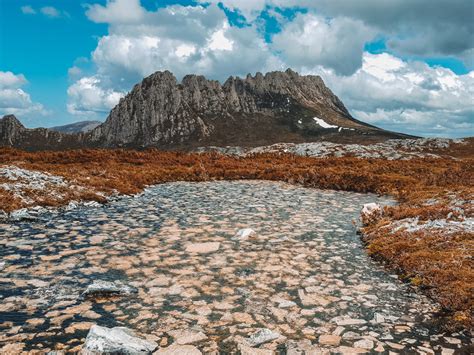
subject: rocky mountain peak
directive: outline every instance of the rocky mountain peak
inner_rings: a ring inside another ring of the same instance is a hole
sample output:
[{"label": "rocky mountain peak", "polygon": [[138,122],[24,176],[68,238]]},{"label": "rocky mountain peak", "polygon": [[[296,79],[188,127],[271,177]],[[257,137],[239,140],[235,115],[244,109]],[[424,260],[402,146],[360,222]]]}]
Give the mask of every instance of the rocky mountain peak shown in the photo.
[{"label": "rocky mountain peak", "polygon": [[83,147],[129,147],[136,148],[153,146],[165,149],[190,149],[202,146],[259,146],[286,142],[299,143],[326,140],[355,142],[375,140],[379,141],[389,137],[404,137],[363,123],[354,119],[342,103],[325,84],[319,76],[299,74],[290,69],[283,71],[249,74],[243,78],[231,76],[223,83],[193,74],[184,76],[180,82],[170,71],[159,71],[143,79],[112,109],[106,121],[87,133],[69,134],[44,129],[26,130],[14,116],[7,116],[0,121],[0,144],[34,148]]}]

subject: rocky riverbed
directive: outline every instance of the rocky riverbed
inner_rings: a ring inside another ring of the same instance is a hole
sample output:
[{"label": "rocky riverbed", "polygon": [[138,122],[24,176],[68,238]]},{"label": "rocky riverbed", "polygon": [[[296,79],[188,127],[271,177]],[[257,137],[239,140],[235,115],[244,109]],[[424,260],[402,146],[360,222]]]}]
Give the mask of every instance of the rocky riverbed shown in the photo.
[{"label": "rocky riverbed", "polygon": [[369,259],[357,235],[353,220],[357,219],[362,205],[369,202],[392,203],[389,199],[373,195],[318,190],[271,182],[235,181],[236,182],[168,183],[149,188],[139,196],[121,199],[105,205],[43,214],[36,220],[0,224],[0,270],[0,354],[34,350],[46,353],[53,350],[74,351],[96,344],[105,327],[116,327],[111,336],[133,340],[132,333],[142,338],[144,348],[167,354],[202,353],[282,354],[379,352],[384,353],[468,353],[471,341],[467,334],[446,334],[435,329],[437,305],[385,271],[382,266]]}]

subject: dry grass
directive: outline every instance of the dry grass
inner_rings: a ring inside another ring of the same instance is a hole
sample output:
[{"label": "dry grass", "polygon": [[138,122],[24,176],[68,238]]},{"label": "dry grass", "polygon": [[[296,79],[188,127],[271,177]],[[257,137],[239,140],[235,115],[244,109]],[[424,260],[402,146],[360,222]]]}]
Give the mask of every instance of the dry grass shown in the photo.
[{"label": "dry grass", "polygon": [[[67,199],[102,199],[96,192],[130,194],[139,192],[148,185],[174,181],[194,181],[252,179],[284,181],[309,187],[393,195],[400,203],[397,207],[387,208],[383,218],[372,221],[363,229],[370,254],[385,262],[413,283],[419,286],[440,303],[446,311],[451,313],[451,325],[472,328],[474,277],[473,257],[474,237],[471,233],[458,233],[448,236],[438,233],[408,233],[401,231],[391,235],[380,227],[396,220],[417,216],[422,220],[445,218],[452,209],[449,204],[453,194],[468,200],[474,198],[474,174],[473,143],[468,146],[462,146],[462,159],[416,159],[408,161],[391,161],[378,159],[334,158],[319,159],[281,154],[265,154],[241,158],[224,156],[213,153],[197,154],[176,152],[116,150],[76,150],[60,152],[27,152],[5,148],[0,150],[0,163],[43,171],[62,176],[80,186],[88,187],[85,191],[72,193],[60,201],[50,201],[45,204],[54,205],[67,203]],[[19,202],[9,193],[0,189],[0,208],[10,211],[19,207]],[[422,205],[425,200],[436,197],[439,202],[431,206]],[[473,216],[472,204],[467,204],[464,209],[467,216]]]}]

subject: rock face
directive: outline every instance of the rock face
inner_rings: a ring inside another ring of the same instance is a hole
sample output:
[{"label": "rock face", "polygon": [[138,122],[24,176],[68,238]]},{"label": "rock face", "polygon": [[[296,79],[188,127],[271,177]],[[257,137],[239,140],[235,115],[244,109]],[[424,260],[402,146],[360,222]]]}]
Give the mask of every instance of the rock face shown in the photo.
[{"label": "rock face", "polygon": [[131,91],[111,112],[105,123],[91,132],[91,139],[94,144],[107,147],[122,146],[142,147],[149,146],[169,146],[228,145],[233,144],[245,146],[281,142],[303,142],[334,136],[380,135],[382,131],[353,119],[343,104],[326,86],[319,76],[302,76],[290,70],[283,72],[258,73],[254,76],[248,75],[245,79],[231,76],[222,86],[218,81],[208,80],[202,76],[190,75],[184,77],[181,83],[168,71],[156,73],[146,78]]},{"label": "rock face", "polygon": [[229,77],[224,84],[195,75],[187,75],[180,82],[168,71],[154,73],[135,86],[110,113],[106,121],[89,132],[69,135],[45,129],[26,129],[12,116],[5,116],[0,122],[0,145],[25,147],[35,149],[62,148],[65,143],[75,147],[139,147],[181,148],[190,149],[200,146],[212,145],[223,146],[230,145],[257,146],[283,142],[304,142],[328,139],[348,142],[382,140],[389,138],[404,138],[405,136],[381,130],[354,119],[339,99],[326,86],[319,76],[302,76],[289,69],[284,72],[257,73],[254,77],[249,74],[246,78]]}]

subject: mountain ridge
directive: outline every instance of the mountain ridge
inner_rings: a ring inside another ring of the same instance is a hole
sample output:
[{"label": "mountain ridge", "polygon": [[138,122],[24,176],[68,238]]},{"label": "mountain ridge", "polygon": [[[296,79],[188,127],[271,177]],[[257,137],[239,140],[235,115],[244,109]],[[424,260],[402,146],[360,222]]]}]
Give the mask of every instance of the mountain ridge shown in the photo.
[{"label": "mountain ridge", "polygon": [[352,143],[382,141],[389,138],[414,138],[411,136],[382,130],[353,118],[342,102],[324,83],[320,76],[301,75],[289,69],[283,72],[278,71],[248,75],[244,78],[231,76],[223,83],[193,74],[187,75],[180,81],[169,71],[155,72],[141,81],[112,109],[105,122],[86,133],[67,134],[39,129],[32,130],[0,122],[0,145],[8,145],[28,149],[62,149],[69,144],[71,148],[83,147],[98,148],[135,148],[156,147],[164,149],[190,149],[207,145],[230,145],[255,146],[286,142],[300,143],[327,140]]}]

